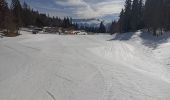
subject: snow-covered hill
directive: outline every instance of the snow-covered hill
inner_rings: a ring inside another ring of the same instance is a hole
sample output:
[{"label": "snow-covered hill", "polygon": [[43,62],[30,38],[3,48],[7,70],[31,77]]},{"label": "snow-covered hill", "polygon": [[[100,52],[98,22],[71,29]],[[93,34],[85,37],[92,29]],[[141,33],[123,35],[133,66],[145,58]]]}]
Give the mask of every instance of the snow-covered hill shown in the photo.
[{"label": "snow-covered hill", "polygon": [[6,38],[0,39],[0,100],[169,100],[170,98],[170,48],[170,44],[169,33],[158,38],[152,36],[147,33],[135,32],[137,33],[116,34],[112,36],[108,35],[87,35],[83,36],[63,35],[59,35],[41,34],[33,35],[27,32],[22,32],[23,35],[15,38]]}]

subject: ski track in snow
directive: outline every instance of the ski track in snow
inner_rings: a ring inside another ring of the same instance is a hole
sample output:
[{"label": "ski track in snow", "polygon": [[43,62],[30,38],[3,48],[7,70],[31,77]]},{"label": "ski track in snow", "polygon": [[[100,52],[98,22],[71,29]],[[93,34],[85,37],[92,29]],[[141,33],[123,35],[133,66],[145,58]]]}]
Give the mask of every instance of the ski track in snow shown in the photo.
[{"label": "ski track in snow", "polygon": [[120,40],[106,41],[112,39],[112,36],[106,35],[68,36],[70,35],[63,36],[44,34],[33,35],[26,32],[21,32],[24,34],[15,38],[4,38],[0,40],[0,100],[170,100],[170,74],[169,61],[170,55],[169,48],[170,42],[162,44],[154,50],[143,45],[142,45],[140,37],[136,36],[127,41],[118,41]]}]

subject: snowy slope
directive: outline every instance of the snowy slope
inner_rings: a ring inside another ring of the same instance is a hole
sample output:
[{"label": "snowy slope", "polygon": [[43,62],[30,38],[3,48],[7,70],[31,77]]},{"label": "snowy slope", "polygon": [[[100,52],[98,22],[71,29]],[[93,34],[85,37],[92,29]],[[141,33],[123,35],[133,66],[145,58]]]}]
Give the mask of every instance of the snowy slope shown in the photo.
[{"label": "snowy slope", "polygon": [[21,32],[24,34],[15,38],[6,38],[0,39],[0,100],[170,100],[170,74],[169,76],[170,68],[170,50],[170,43],[168,38],[160,39],[164,37],[158,38],[148,37],[149,35],[138,32],[134,34],[130,33],[126,34],[110,36],[111,35],[94,35],[76,36],[68,35],[64,36],[45,34],[41,34],[33,35],[27,32]]}]

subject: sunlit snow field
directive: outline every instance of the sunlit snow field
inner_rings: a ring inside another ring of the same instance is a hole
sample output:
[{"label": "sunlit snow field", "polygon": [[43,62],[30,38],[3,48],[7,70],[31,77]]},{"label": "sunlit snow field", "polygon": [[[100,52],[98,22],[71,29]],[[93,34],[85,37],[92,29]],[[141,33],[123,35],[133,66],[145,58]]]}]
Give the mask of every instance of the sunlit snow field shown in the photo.
[{"label": "sunlit snow field", "polygon": [[158,38],[157,37],[153,37],[147,33],[136,32],[135,34],[131,33],[128,33],[120,35],[86,35],[82,36],[74,35],[59,35],[41,34],[33,35],[28,32],[22,31],[20,36],[13,38],[0,38],[0,100],[170,100],[170,44],[169,33]]}]

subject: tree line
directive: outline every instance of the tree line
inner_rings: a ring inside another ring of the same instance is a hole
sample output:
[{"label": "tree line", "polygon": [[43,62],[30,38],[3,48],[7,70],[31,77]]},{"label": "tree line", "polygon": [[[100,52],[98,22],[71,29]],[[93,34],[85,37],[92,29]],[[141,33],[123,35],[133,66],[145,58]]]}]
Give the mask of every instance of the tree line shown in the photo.
[{"label": "tree line", "polygon": [[146,0],[145,2],[142,0],[126,0],[125,3],[124,9],[120,12],[119,20],[117,21],[112,22],[110,29],[110,31],[112,34],[116,32],[124,33],[125,32],[136,31],[142,29],[147,29],[147,31],[153,33],[153,35],[160,35],[165,31],[170,31],[170,1],[168,0]]},{"label": "tree line", "polygon": [[[111,34],[118,32],[122,33],[126,32],[135,31],[142,29],[147,29],[147,31],[153,33],[153,35],[158,35],[162,34],[162,32],[166,31],[170,31],[170,1],[168,0],[145,0],[145,2],[142,0],[126,0],[125,3],[124,9],[120,12],[120,17],[118,21],[113,21],[110,26],[109,31]],[[78,25],[77,23],[72,23],[72,18],[66,17],[62,19],[58,17],[51,17],[47,14],[39,13],[40,12],[33,10],[25,1],[22,5],[19,0],[12,0],[10,5],[7,4],[6,0],[0,0],[0,30],[6,29],[6,34],[9,35],[17,35],[20,27],[27,27],[31,25],[34,26],[42,27],[47,26],[56,27],[61,27],[65,28],[72,27],[79,30],[84,30],[88,32],[101,33],[103,33],[108,32],[103,22],[102,21],[98,27],[82,25]]]},{"label": "tree line", "polygon": [[19,0],[12,0],[10,5],[7,4],[6,0],[0,0],[0,30],[6,30],[5,33],[8,36],[14,36],[18,35],[18,31],[20,27],[24,27],[33,26],[42,27],[47,26],[54,27],[58,26],[57,27],[69,28],[67,27],[75,27],[75,24],[72,24],[72,18],[68,17],[66,17],[62,19],[58,17],[50,17],[50,16],[46,14],[40,13],[39,12],[34,10],[25,2],[22,4],[21,3]]},{"label": "tree line", "polygon": [[74,23],[72,22],[72,18],[68,17],[66,17],[62,19],[58,17],[50,17],[50,16],[46,14],[40,13],[39,12],[34,10],[25,2],[24,1],[22,5],[19,0],[12,0],[9,6],[6,0],[0,0],[0,30],[4,30],[5,28],[5,35],[10,36],[15,36],[19,34],[18,30],[19,30],[20,27],[26,27],[30,26],[45,27],[43,26],[56,27],[69,28],[71,27],[75,29],[88,31],[89,32],[98,32],[105,33],[106,31],[105,27],[103,23],[104,22],[101,22],[100,27],[86,26],[81,25],[81,26],[76,23]]}]

